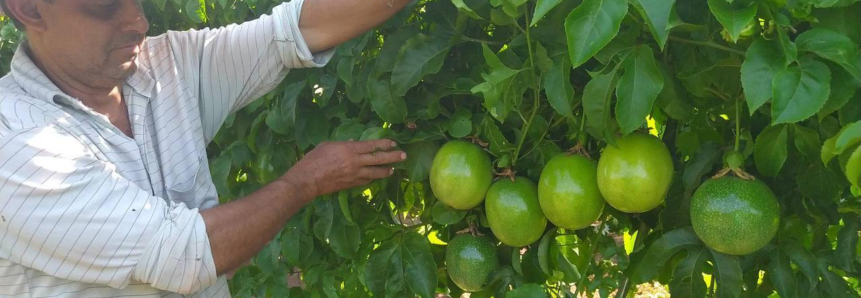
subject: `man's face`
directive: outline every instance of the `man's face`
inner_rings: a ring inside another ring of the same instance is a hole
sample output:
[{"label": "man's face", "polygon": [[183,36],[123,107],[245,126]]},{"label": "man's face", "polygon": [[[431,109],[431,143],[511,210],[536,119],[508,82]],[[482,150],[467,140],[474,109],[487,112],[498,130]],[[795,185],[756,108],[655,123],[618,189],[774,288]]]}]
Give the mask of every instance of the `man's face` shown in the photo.
[{"label": "man's face", "polygon": [[123,80],[133,74],[137,67],[134,61],[140,51],[144,38],[149,26],[138,0],[56,0],[53,4],[43,3],[40,12],[45,20],[46,28],[42,34],[48,46],[44,51],[60,59],[59,63],[65,64],[65,68],[81,72],[81,76],[91,76],[112,79]]}]

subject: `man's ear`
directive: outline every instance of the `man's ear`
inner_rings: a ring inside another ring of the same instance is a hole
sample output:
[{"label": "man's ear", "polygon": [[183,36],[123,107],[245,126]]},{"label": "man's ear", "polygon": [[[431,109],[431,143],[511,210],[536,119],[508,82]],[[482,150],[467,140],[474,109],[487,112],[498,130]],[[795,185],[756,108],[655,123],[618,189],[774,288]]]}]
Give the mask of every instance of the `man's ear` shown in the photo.
[{"label": "man's ear", "polygon": [[44,19],[38,9],[37,4],[40,1],[28,0],[6,0],[8,11],[4,11],[7,15],[12,16],[16,19],[25,27],[27,31],[44,31],[47,27]]}]

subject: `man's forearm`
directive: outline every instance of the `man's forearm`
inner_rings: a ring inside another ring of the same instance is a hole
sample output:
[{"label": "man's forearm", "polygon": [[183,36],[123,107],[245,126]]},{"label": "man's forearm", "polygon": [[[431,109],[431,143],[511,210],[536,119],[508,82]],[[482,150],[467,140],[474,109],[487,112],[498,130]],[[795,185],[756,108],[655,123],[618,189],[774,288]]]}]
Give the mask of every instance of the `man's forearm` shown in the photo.
[{"label": "man's forearm", "polygon": [[304,206],[311,198],[288,181],[282,178],[258,190],[245,198],[207,210],[201,212],[205,222],[218,275],[221,275],[238,267],[258,253],[281,229],[289,218]]},{"label": "man's forearm", "polygon": [[329,49],[349,40],[377,26],[387,20],[413,0],[306,0],[302,8],[299,26],[302,34],[312,52],[318,52]]}]

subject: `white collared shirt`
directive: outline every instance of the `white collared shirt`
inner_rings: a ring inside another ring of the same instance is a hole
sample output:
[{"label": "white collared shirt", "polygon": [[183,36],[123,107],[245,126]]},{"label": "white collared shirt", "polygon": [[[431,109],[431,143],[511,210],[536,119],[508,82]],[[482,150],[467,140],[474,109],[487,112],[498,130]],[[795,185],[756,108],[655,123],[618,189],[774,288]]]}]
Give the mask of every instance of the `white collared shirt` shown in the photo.
[{"label": "white collared shirt", "polygon": [[0,297],[180,297],[182,293],[192,297],[230,297],[226,279],[217,276],[205,224],[198,211],[216,206],[218,198],[210,173],[205,149],[228,116],[274,88],[291,68],[323,66],[332,57],[332,50],[313,56],[297,28],[303,0],[294,0],[275,7],[272,14],[244,24],[197,31],[173,32],[147,39],[137,60],[138,69],[122,86],[135,138],[130,138],[111,124],[107,118],[60,91],[19,47],[13,59],[11,73],[0,80]]}]

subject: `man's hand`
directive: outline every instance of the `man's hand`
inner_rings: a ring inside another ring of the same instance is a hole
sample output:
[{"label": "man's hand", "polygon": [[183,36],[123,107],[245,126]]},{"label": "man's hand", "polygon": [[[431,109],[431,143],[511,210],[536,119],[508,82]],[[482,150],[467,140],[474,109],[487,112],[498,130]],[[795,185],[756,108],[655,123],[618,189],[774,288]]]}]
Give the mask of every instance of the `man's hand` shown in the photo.
[{"label": "man's hand", "polygon": [[367,184],[376,179],[389,177],[393,173],[393,169],[389,164],[400,162],[406,159],[406,153],[399,150],[393,150],[397,145],[395,141],[385,139],[372,141],[354,141],[323,143],[306,155],[282,177],[289,183],[295,185],[297,189],[303,192],[303,197],[308,199]]}]

